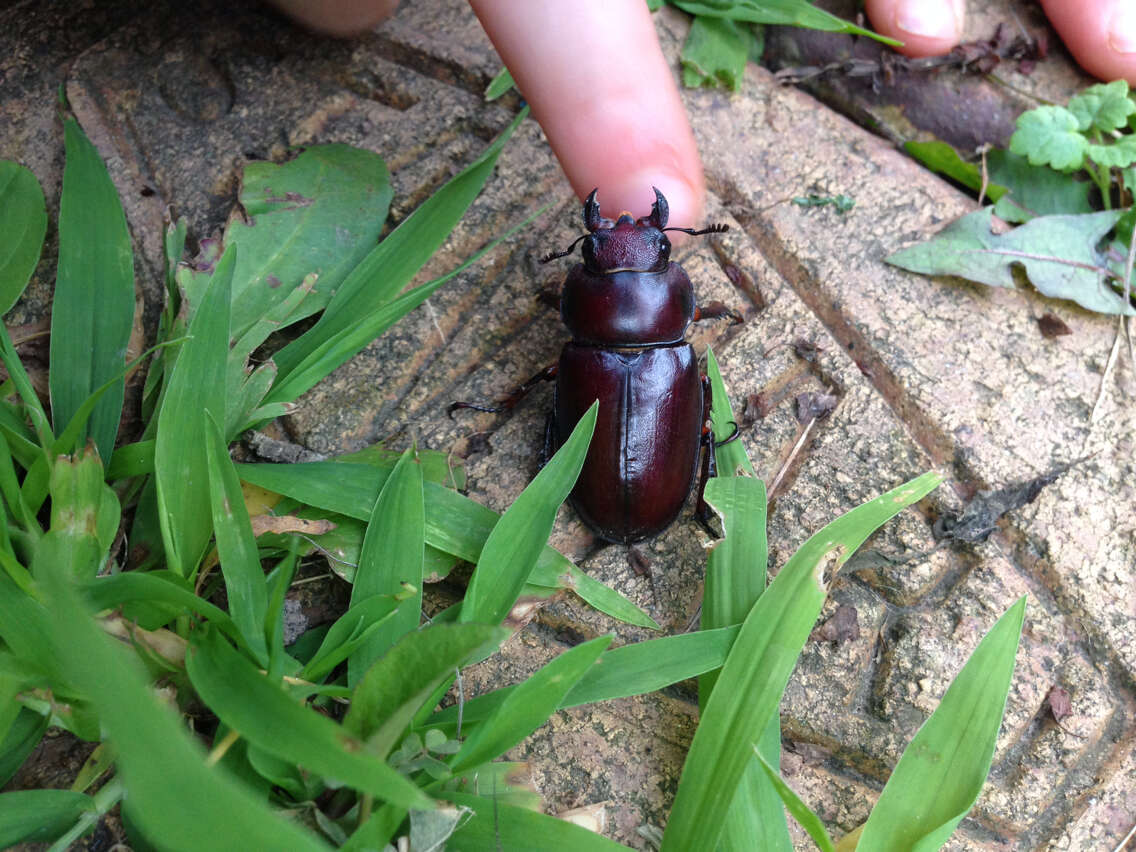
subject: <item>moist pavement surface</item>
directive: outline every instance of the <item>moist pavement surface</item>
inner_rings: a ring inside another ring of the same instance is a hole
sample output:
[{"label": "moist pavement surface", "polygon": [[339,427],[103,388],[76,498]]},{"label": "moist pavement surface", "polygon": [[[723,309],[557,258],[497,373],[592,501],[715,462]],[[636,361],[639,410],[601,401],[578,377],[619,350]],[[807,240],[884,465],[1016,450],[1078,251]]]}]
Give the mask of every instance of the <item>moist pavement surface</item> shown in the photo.
[{"label": "moist pavement surface", "polygon": [[[903,748],[986,630],[1022,594],[1029,598],[1022,644],[991,774],[979,802],[945,848],[953,850],[1113,850],[1136,821],[1136,537],[1136,381],[1125,348],[1105,378],[1117,322],[1035,293],[911,275],[882,261],[977,205],[904,155],[894,143],[928,128],[961,144],[1004,141],[1029,93],[1060,103],[1085,83],[1050,32],[1051,55],[1027,76],[1011,61],[995,69],[1000,82],[947,69],[856,83],[836,74],[801,89],[780,85],[770,71],[750,64],[741,91],[683,90],[712,190],[706,219],[732,226],[724,235],[693,240],[678,253],[703,303],[718,299],[744,313],[745,322],[704,321],[690,335],[698,352],[714,346],[737,413],[751,405],[740,439],[772,492],[768,530],[773,572],[817,527],[929,468],[947,477],[939,490],[870,539],[837,580],[821,620],[838,619],[808,643],[782,703],[785,777],[837,837],[863,821]],[[381,152],[393,173],[395,223],[482,150],[520,107],[516,94],[487,105],[480,94],[502,65],[466,5],[456,0],[410,2],[375,33],[348,43],[309,35],[265,9],[235,4],[153,4],[118,0],[81,6],[58,2],[0,2],[0,155],[30,166],[44,185],[52,221],[45,258],[10,323],[37,322],[49,313],[63,145],[56,96],[62,85],[73,111],[108,163],[135,238],[141,315],[150,328],[160,306],[162,216],[172,206],[197,240],[220,231],[234,204],[242,165],[253,159],[285,159],[297,146],[342,141]],[[537,471],[550,390],[540,389],[509,415],[445,416],[452,399],[493,399],[554,360],[567,334],[540,292],[557,290],[565,268],[537,260],[579,232],[579,208],[537,125],[520,127],[489,184],[419,280],[443,273],[543,203],[556,205],[313,390],[270,433],[319,453],[346,452],[379,440],[450,451],[464,460],[472,497],[502,511]],[[695,689],[688,682],[659,693],[560,712],[509,756],[526,762],[550,813],[588,807],[614,840],[645,849],[639,827],[664,825],[698,715]],[[623,592],[669,632],[684,632],[698,616],[707,539],[690,514],[639,549],[652,566],[648,576],[632,567],[626,547],[602,545],[564,508],[551,542],[593,576]],[[568,594],[547,602],[497,656],[466,674],[467,693],[514,682],[581,639],[614,631],[617,645],[656,634],[609,620]],[[1029,503],[992,516],[994,531],[985,541],[939,545],[932,525],[997,489],[1018,486],[1072,464]],[[83,747],[57,735],[44,742],[14,786],[67,786]],[[822,64],[849,44],[782,29],[770,34],[770,55],[783,65]],[[998,22],[1044,32],[1036,7],[989,0],[971,15],[969,38],[987,38]],[[290,607],[303,626],[333,617],[345,594],[338,579]],[[674,68],[688,22],[666,9],[655,18]],[[854,197],[852,210],[799,206],[790,199],[809,194]],[[1046,699],[1056,686],[1070,695],[1072,712],[1057,723]],[[1073,332],[1050,340],[1038,328],[1042,314],[1055,313]],[[811,420],[810,402],[831,413]],[[798,849],[811,843],[794,828]]]}]

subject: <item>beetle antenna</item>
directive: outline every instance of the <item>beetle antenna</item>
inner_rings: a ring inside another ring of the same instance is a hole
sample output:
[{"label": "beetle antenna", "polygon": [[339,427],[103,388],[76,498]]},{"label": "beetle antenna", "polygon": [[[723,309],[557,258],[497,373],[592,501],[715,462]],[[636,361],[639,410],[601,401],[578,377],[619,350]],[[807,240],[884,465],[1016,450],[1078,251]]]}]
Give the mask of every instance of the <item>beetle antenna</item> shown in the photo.
[{"label": "beetle antenna", "polygon": [[718,233],[722,233],[729,230],[729,225],[724,223],[715,223],[703,229],[697,229],[674,227],[663,228],[662,231],[679,231],[687,234],[693,236]]},{"label": "beetle antenna", "polygon": [[565,250],[558,252],[553,252],[543,256],[540,260],[541,264],[570,255],[573,251],[576,245],[590,235],[584,234],[579,237],[570,244]]}]

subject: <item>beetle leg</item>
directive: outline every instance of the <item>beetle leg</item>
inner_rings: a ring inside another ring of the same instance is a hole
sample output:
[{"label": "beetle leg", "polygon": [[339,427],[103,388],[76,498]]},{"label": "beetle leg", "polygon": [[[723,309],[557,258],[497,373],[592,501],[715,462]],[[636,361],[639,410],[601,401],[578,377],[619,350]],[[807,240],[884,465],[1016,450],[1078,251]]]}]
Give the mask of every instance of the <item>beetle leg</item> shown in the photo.
[{"label": "beetle leg", "polygon": [[708,303],[704,306],[697,306],[694,312],[693,321],[726,317],[730,318],[735,324],[743,323],[743,319],[742,315],[734,309],[727,306],[720,301],[715,300]]},{"label": "beetle leg", "polygon": [[554,363],[536,374],[512,391],[495,405],[491,406],[477,403],[465,402],[454,402],[449,406],[448,413],[452,417],[454,412],[459,409],[470,409],[478,411],[493,413],[499,413],[511,410],[529,394],[539,383],[555,379],[558,371],[558,363]]}]

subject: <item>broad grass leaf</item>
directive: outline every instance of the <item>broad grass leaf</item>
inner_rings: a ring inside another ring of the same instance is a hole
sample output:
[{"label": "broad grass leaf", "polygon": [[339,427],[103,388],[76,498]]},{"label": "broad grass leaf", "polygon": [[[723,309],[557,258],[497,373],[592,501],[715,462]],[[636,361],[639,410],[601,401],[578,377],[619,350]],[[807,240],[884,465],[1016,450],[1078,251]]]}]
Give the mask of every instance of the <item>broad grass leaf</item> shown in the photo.
[{"label": "broad grass leaf", "polygon": [[286,316],[275,316],[280,325],[291,324],[324,308],[351,272],[373,249],[386,220],[392,195],[389,172],[382,158],[372,152],[342,144],[311,146],[287,163],[253,162],[244,167],[240,197],[243,215],[234,215],[227,224],[223,246],[240,248],[233,277],[231,318],[232,336],[239,339],[256,322],[290,299],[305,279],[314,274],[309,294]]},{"label": "broad grass leaf", "polygon": [[79,588],[88,606],[95,611],[110,609],[133,602],[145,602],[167,606],[179,613],[200,615],[243,647],[244,637],[233,622],[228,613],[179,584],[182,579],[169,572],[159,571],[131,571],[94,578]]},{"label": "broad grass leaf", "polygon": [[99,711],[104,733],[117,750],[117,770],[126,788],[136,826],[155,844],[177,843],[178,849],[207,851],[222,848],[321,850],[329,848],[307,832],[276,813],[223,771],[206,766],[204,753],[177,716],[154,693],[132,655],[102,633],[84,609],[65,572],[54,566],[44,572],[44,590],[50,604],[52,644],[68,671]]},{"label": "broad grass leaf", "polygon": [[511,74],[507,68],[503,68],[490,82],[486,88],[483,95],[485,101],[490,102],[499,98],[515,86],[515,84]]},{"label": "broad grass leaf", "polygon": [[[281,384],[298,367],[318,350],[395,298],[443,242],[478,194],[491,173],[504,144],[527,114],[526,108],[481,156],[437,191],[362,259],[342,282],[317,323],[299,338],[275,354]],[[274,391],[271,401],[280,401],[283,397]]]},{"label": "broad grass leaf", "polygon": [[733,0],[670,0],[671,4],[691,15],[724,18],[751,23],[796,26],[825,31],[846,33],[870,37],[882,43],[897,46],[900,42],[857,26],[815,6],[805,0]]},{"label": "broad grass leaf", "polygon": [[7,160],[0,160],[0,235],[4,235],[0,241],[0,314],[5,314],[11,309],[25,289],[39,260],[46,231],[47,219],[44,195],[38,181],[29,169]]},{"label": "broad grass leaf", "polygon": [[857,847],[858,852],[932,852],[942,846],[978,798],[990,768],[1010,686],[1026,607],[1026,596],[1019,598],[987,633],[948,688],[939,705],[908,744],[864,826]]},{"label": "broad grass leaf", "polygon": [[[403,293],[372,309],[370,313],[358,315],[342,328],[335,330],[329,326],[319,333],[319,339],[313,341],[311,350],[274,384],[267,399],[267,408],[295,399],[383,333],[399,319],[421,304],[441,286],[467,269],[495,247],[523,228],[548,208],[548,204],[499,237],[491,241],[446,274]],[[318,329],[314,327],[308,334],[316,334]]]},{"label": "broad grass leaf", "polygon": [[622,845],[568,821],[485,797],[459,792],[445,791],[438,793],[439,797],[470,810],[473,816],[461,824],[451,837],[445,848],[454,852],[479,852],[483,850],[501,849],[510,852],[548,852],[552,850],[567,852],[611,852],[628,849]]},{"label": "broad grass leaf", "polygon": [[483,624],[438,624],[407,634],[385,655],[372,666],[355,689],[351,705],[344,719],[344,728],[367,742],[373,752],[385,757],[401,738],[410,721],[437,688],[478,653],[497,646],[509,635],[506,629]]},{"label": "broad grass leaf", "polygon": [[563,653],[516,686],[494,711],[464,742],[461,749],[451,761],[451,770],[458,773],[495,759],[517,744],[546,722],[562,703],[565,696],[595,664],[600,655],[611,643],[612,636],[603,636],[577,646]]},{"label": "broad grass leaf", "polygon": [[292,698],[228,645],[217,631],[208,631],[192,646],[185,665],[190,679],[201,698],[217,716],[257,746],[311,772],[331,778],[399,806],[427,809],[433,807],[432,800],[410,781],[373,754],[363,749],[363,744],[330,719],[296,703]]},{"label": "broad grass leaf", "polygon": [[[756,477],[741,440],[715,448],[719,476],[707,483],[704,498],[722,519],[724,537],[711,549],[708,559],[700,630],[738,627],[766,587],[768,552],[766,525],[767,504],[764,483]],[[719,846],[720,850],[747,850],[757,843],[763,850],[791,852],[792,844],[781,800],[760,768],[751,759],[737,786],[723,825]],[[728,394],[712,351],[708,349],[707,359],[712,398],[712,422],[715,436],[725,436],[737,427],[730,410]],[[780,765],[780,716],[774,712],[757,744],[761,752],[773,765]],[[700,705],[704,707],[717,680],[718,672],[710,671],[699,678]]]},{"label": "broad grass leaf", "polygon": [[405,583],[414,589],[413,595],[401,602],[396,613],[348,657],[348,686],[353,687],[374,662],[403,635],[417,629],[421,619],[425,526],[422,472],[412,448],[408,448],[387,478],[376,501],[365,533],[350,596],[352,605],[374,595],[394,595],[402,591]]},{"label": "broad grass leaf", "polygon": [[459,617],[461,621],[497,624],[503,621],[514,604],[539,557],[551,532],[557,512],[574,485],[585,460],[596,421],[598,406],[596,401],[576,425],[571,435],[501,517],[486,540],[466,592]]},{"label": "broad grass leaf", "polygon": [[225,584],[229,613],[243,636],[243,644],[262,667],[268,663],[265,629],[268,600],[265,578],[237,475],[217,422],[205,413],[206,463],[213,523],[219,562]]},{"label": "broad grass leaf", "polygon": [[[49,380],[53,423],[58,435],[86,399],[123,368],[134,315],[134,274],[131,238],[116,189],[97,150],[72,118],[64,122],[66,157],[59,223],[59,259],[52,307]],[[89,434],[103,459],[110,461],[121,416],[125,384],[120,380],[98,401],[81,435],[80,446]]]},{"label": "broad grass leaf", "polygon": [[[369,518],[378,492],[385,481],[387,471],[365,464],[331,461],[296,464],[237,464],[238,473],[244,481],[309,505],[365,521]],[[501,516],[461,494],[427,481],[424,488],[426,544],[472,563],[477,563],[487,538]],[[553,548],[544,546],[528,579],[531,584],[553,589],[570,587],[584,600],[598,610],[632,624],[658,629],[657,623],[623,596],[589,577]]]},{"label": "broad grass leaf", "polygon": [[886,258],[887,262],[910,271],[931,275],[955,275],[992,286],[1014,288],[1013,265],[1022,265],[1031,283],[1044,295],[1074,301],[1089,310],[1111,314],[1136,315],[1136,308],[1126,304],[1109,279],[1113,274],[1097,246],[1116,224],[1122,213],[1118,210],[1076,215],[1057,215],[1037,217],[1004,234],[995,234],[991,229],[993,208],[987,207],[962,217],[925,242],[899,251]]},{"label": "broad grass leaf", "polygon": [[[720,369],[712,348],[707,348],[707,374],[711,384],[712,403],[711,416],[713,428],[716,440],[721,441],[727,438],[739,426],[730,405],[730,398],[721,376]],[[748,457],[741,440],[734,440],[716,447],[715,455],[719,477],[730,477],[742,471],[756,478],[756,474]]]},{"label": "broad grass leaf", "polygon": [[[740,629],[733,627],[663,637],[630,644],[605,651],[564,698],[558,709],[651,692],[721,667]],[[489,718],[517,687],[507,686],[465,701],[460,711],[464,726],[472,727]],[[459,709],[453,704],[436,712],[425,721],[424,726],[440,728],[451,735],[455,732]]]},{"label": "broad grass leaf", "polygon": [[94,809],[94,801],[91,796],[63,789],[30,789],[0,793],[0,847],[8,848],[22,842],[35,843],[50,843],[65,831],[86,812]]},{"label": "broad grass leaf", "polygon": [[823,605],[831,578],[871,533],[898,512],[925,496],[942,480],[938,474],[927,473],[847,513],[810,537],[792,556],[747,615],[707,704],[685,763],[662,847],[663,851],[713,847],[717,843],[732,796],[722,794],[735,789],[752,757],[751,746],[759,740],[776,710],[795,663]]},{"label": "broad grass leaf", "polygon": [[375,595],[357,601],[328,629],[319,647],[300,673],[300,679],[318,682],[385,625],[400,605],[398,600],[388,595]]},{"label": "broad grass leaf", "polygon": [[835,852],[835,848],[822,822],[781,778],[778,769],[771,765],[764,758],[759,750],[755,747],[755,754],[760,771],[766,776],[785,806],[822,852]]},{"label": "broad grass leaf", "polygon": [[0,742],[0,785],[5,785],[14,776],[26,759],[38,745],[46,732],[50,722],[50,714],[41,714],[20,706],[15,718]]},{"label": "broad grass leaf", "polygon": [[224,424],[226,404],[225,369],[229,346],[230,327],[229,318],[230,290],[236,250],[230,247],[216,266],[200,306],[188,328],[190,339],[180,348],[165,390],[161,409],[158,415],[155,449],[155,474],[160,528],[169,566],[180,575],[187,576],[194,570],[212,534],[211,500],[206,437],[207,415]]}]

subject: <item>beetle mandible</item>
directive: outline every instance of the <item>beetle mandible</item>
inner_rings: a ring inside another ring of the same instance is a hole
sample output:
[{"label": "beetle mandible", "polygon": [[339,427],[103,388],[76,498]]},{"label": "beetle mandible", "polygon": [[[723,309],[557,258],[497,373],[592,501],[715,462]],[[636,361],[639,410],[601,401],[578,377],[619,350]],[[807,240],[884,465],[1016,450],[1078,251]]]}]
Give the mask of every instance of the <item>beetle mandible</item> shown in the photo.
[{"label": "beetle mandible", "polygon": [[540,381],[556,379],[555,402],[546,427],[546,456],[565,441],[594,400],[599,399],[598,417],[588,454],[569,500],[584,522],[603,539],[629,544],[655,535],[675,521],[691,490],[701,461],[703,478],[714,475],[714,436],[708,425],[711,403],[709,382],[699,371],[695,351],[683,336],[693,320],[725,316],[741,322],[740,315],[718,303],[696,308],[692,283],[679,264],[670,260],[671,242],[663,231],[680,231],[693,235],[724,232],[729,226],[717,224],[702,230],[667,227],[669,205],[656,188],[650,215],[635,219],[625,211],[615,221],[602,217],[595,189],[584,202],[585,233],[565,250],[544,256],[542,263],[570,255],[581,241],[583,262],[570,269],[561,294],[561,316],[571,335],[557,363],[535,375],[494,408],[459,402],[450,407],[497,411],[511,408]]}]

